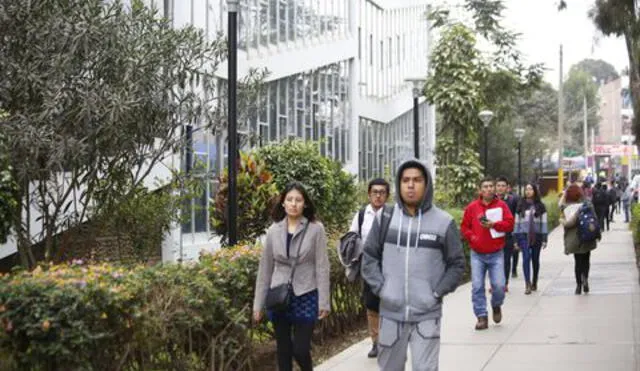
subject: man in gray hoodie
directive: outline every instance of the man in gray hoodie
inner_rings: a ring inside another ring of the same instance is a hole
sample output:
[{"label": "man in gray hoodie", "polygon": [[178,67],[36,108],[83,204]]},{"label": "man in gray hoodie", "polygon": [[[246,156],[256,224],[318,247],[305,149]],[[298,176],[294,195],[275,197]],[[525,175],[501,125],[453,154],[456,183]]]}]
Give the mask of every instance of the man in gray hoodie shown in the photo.
[{"label": "man in gray hoodie", "polygon": [[404,370],[407,357],[407,347],[411,345],[413,371],[438,371],[440,343],[440,319],[442,315],[442,298],[458,286],[464,271],[464,256],[457,224],[449,214],[432,205],[433,195],[432,178],[427,168],[417,160],[410,160],[403,163],[397,172],[396,183],[397,201],[392,210],[385,209],[382,225],[375,221],[365,243],[362,267],[362,274],[374,293],[380,297],[380,311],[381,321],[378,339],[379,350],[378,363],[381,370],[388,371]]}]

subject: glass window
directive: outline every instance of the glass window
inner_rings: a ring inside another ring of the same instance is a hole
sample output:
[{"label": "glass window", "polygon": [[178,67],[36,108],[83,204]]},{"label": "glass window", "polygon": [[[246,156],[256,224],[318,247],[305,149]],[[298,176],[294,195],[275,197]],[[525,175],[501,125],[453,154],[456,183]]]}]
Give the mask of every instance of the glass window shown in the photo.
[{"label": "glass window", "polygon": [[259,22],[260,20],[259,26],[260,30],[259,31],[260,44],[263,46],[267,46],[269,41],[268,37],[269,35],[269,0],[260,0],[259,9]]},{"label": "glass window", "polygon": [[358,59],[361,59],[362,57],[362,31],[361,27],[358,27]]},{"label": "glass window", "polygon": [[373,65],[373,37],[371,33],[369,36],[369,64],[372,65]]},{"label": "glass window", "polygon": [[269,40],[271,44],[276,44],[278,40],[278,6],[279,0],[269,0]]}]

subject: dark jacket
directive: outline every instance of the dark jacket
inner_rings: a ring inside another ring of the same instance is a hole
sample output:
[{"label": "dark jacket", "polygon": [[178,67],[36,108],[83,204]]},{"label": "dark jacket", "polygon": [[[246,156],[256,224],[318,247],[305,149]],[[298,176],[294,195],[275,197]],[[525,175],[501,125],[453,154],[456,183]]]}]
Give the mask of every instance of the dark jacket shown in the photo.
[{"label": "dark jacket", "polygon": [[[515,217],[517,206],[519,201],[519,197],[514,194],[508,193],[501,197],[499,196],[498,198],[505,202],[509,208],[509,209]],[[512,232],[507,232],[505,238],[505,247],[513,245],[513,241],[514,243]]]},{"label": "dark jacket", "polygon": [[[381,225],[376,219],[365,243],[362,268],[362,274],[374,293],[380,297],[380,313],[382,317],[402,322],[421,322],[427,319],[441,318],[442,312],[442,297],[451,292],[458,286],[464,272],[465,261],[459,232],[455,222],[449,214],[432,205],[433,195],[433,180],[428,170],[419,160],[411,160],[401,164],[396,177],[396,203],[387,222],[388,231],[381,233]],[[400,177],[405,168],[416,166],[422,171],[425,177],[427,187],[424,198],[415,216],[409,214],[400,196]]]}]

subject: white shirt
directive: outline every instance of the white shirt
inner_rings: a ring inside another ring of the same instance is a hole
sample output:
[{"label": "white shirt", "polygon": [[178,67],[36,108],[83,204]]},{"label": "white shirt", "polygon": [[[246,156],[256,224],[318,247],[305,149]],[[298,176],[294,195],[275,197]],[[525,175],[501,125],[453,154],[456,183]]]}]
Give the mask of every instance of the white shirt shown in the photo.
[{"label": "white shirt", "polygon": [[[373,208],[369,203],[365,208],[364,216],[362,225],[361,229],[361,233],[362,241],[366,241],[366,239],[372,227],[375,216],[380,221],[380,216],[384,208],[383,206],[375,212]],[[358,233],[359,231],[358,221],[358,217],[359,211],[354,215],[349,232],[350,231]]]}]

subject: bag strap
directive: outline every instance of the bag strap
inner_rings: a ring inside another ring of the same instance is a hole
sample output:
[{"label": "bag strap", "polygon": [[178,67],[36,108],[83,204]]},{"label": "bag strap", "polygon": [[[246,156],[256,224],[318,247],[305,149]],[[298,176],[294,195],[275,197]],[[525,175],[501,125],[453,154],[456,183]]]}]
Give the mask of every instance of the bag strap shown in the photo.
[{"label": "bag strap", "polygon": [[366,212],[366,207],[363,207],[359,210],[358,215],[358,233],[361,237],[362,235],[362,225],[364,220],[365,210]]},{"label": "bag strap", "polygon": [[309,223],[311,222],[307,221],[307,223],[304,228],[300,241],[298,245],[296,253],[296,257],[293,265],[289,280],[290,285],[293,281],[294,274],[297,266],[300,253],[301,246],[307,231]]}]

